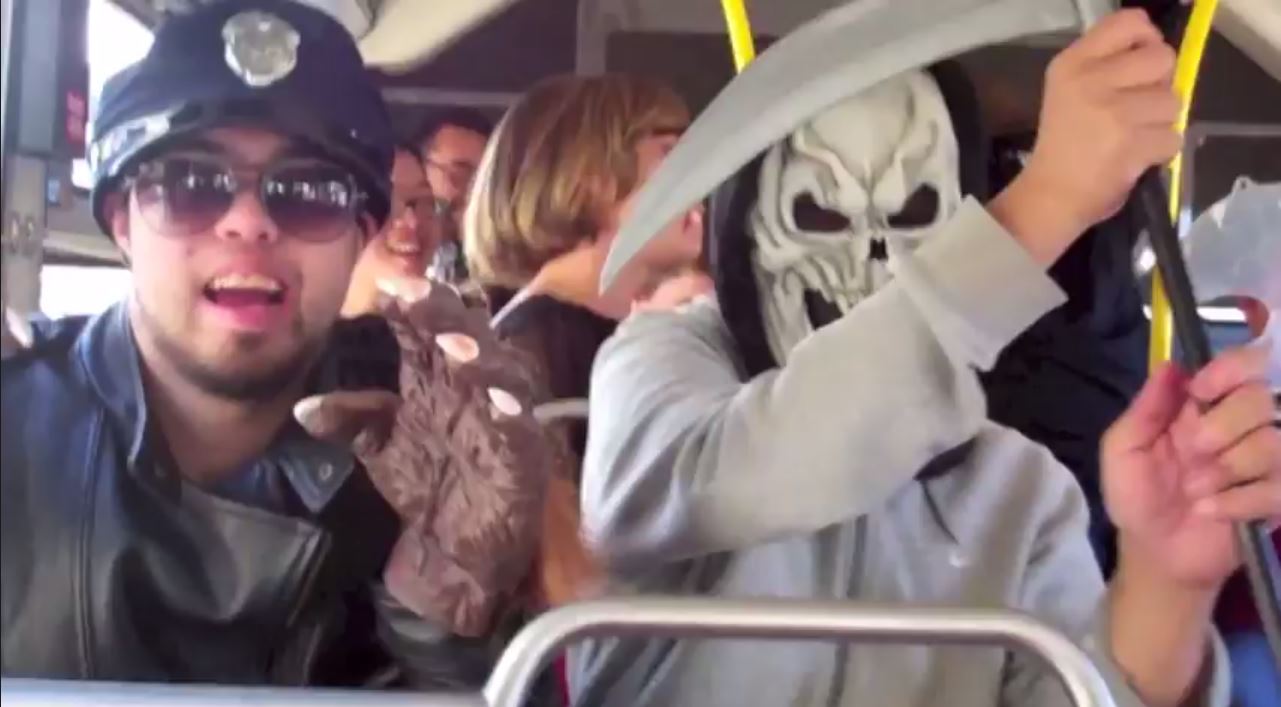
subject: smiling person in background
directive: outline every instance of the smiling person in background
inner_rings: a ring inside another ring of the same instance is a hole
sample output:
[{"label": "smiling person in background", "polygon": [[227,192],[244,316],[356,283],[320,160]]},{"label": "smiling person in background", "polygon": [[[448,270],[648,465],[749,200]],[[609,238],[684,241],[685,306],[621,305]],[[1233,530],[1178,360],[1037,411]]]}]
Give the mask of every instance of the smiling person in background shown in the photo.
[{"label": "smiling person in background", "polygon": [[[676,143],[691,118],[686,103],[669,85],[646,77],[618,74],[595,77],[563,76],[545,80],[522,97],[499,125],[481,162],[464,225],[467,258],[472,276],[483,286],[502,288],[517,293],[493,318],[499,336],[513,340],[538,359],[554,399],[586,399],[592,363],[597,351],[639,299],[647,298],[661,282],[695,265],[702,251],[702,208],[693,208],[673,223],[607,293],[598,290],[602,269],[617,229],[630,211],[634,194]],[[575,422],[568,438],[580,458],[586,447],[586,426]]]},{"label": "smiling person in background", "polygon": [[353,317],[373,312],[378,302],[379,282],[406,277],[424,277],[436,244],[432,242],[428,230],[432,212],[432,192],[418,158],[411,149],[402,146],[397,148],[391,177],[392,187],[392,211],[386,225],[365,247],[354,272],[342,310],[343,317]]},{"label": "smiling person in background", "polygon": [[433,115],[420,127],[414,140],[433,199],[435,209],[430,227],[436,245],[431,263],[433,279],[458,284],[468,280],[469,274],[462,252],[461,237],[461,220],[470,188],[493,126],[483,114],[471,108],[455,107]]}]

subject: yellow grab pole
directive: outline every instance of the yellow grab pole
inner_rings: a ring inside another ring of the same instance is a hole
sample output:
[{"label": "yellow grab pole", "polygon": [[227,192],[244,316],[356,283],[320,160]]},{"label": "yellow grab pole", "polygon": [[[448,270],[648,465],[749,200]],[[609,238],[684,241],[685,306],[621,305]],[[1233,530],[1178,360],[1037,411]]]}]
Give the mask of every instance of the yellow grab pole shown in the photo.
[{"label": "yellow grab pole", "polygon": [[755,57],[755,47],[749,19],[744,0],[722,0],[722,6],[736,70],[740,73]]},{"label": "yellow grab pole", "polygon": [[[1174,87],[1182,102],[1182,110],[1176,126],[1180,133],[1185,132],[1198,76],[1219,0],[1195,0],[1180,44],[1174,82]],[[1171,358],[1173,353],[1174,327],[1169,303],[1159,271],[1153,269],[1152,315],[1149,356],[1149,366],[1155,369]],[[1170,217],[1177,225],[1180,209],[1182,159],[1180,155],[1171,160],[1169,193],[1170,203]]]}]

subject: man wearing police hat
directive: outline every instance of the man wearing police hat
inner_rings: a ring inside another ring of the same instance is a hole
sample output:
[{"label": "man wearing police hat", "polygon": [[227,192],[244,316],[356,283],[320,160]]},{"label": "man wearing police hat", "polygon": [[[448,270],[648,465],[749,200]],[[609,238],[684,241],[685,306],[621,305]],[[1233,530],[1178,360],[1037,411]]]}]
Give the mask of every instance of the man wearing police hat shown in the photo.
[{"label": "man wearing police hat", "polygon": [[[366,241],[388,219],[393,140],[387,113],[349,34],[327,14],[285,0],[225,0],[172,19],[160,28],[148,57],[108,82],[92,129],[93,214],[130,263],[134,289],[128,301],[95,318],[62,320],[24,331],[25,349],[5,359],[2,371],[3,672],[7,676],[74,679],[359,685],[396,680],[435,687],[477,685],[490,667],[495,596],[512,589],[529,563],[545,449],[517,366],[448,288],[419,286],[383,319],[335,325],[354,265]],[[384,414],[378,435],[348,435],[318,417],[334,398]],[[472,505],[460,511],[452,488],[462,487]],[[459,434],[467,436],[467,460],[457,454]],[[449,532],[469,533],[467,548]]]}]

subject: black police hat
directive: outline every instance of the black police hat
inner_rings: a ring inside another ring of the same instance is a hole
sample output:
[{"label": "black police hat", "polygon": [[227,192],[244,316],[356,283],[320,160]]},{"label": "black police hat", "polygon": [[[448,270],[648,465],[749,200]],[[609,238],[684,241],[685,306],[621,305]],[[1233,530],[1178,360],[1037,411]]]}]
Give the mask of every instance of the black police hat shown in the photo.
[{"label": "black police hat", "polygon": [[364,66],[352,37],[341,24],[325,13],[290,0],[224,0],[172,18],[161,25],[145,59],[111,78],[105,85],[94,121],[88,159],[94,177],[93,214],[104,232],[109,232],[104,206],[105,198],[132,167],[180,138],[220,126],[245,125],[270,129],[305,143],[352,172],[368,198],[364,206],[381,227],[390,211],[390,176],[395,140],[386,106]]}]

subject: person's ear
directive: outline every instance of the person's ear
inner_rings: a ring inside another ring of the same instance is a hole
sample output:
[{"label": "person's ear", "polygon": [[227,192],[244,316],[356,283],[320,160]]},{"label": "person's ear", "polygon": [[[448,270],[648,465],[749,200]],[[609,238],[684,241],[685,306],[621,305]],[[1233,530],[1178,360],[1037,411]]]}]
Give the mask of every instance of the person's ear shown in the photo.
[{"label": "person's ear", "polygon": [[110,235],[117,245],[127,263],[131,261],[130,212],[127,192],[115,191],[106,197],[103,208],[110,230]]}]

